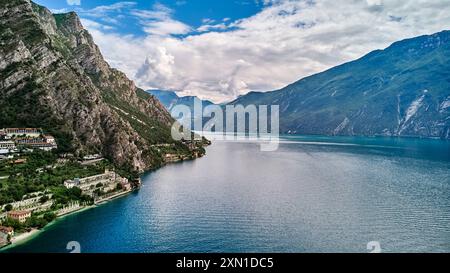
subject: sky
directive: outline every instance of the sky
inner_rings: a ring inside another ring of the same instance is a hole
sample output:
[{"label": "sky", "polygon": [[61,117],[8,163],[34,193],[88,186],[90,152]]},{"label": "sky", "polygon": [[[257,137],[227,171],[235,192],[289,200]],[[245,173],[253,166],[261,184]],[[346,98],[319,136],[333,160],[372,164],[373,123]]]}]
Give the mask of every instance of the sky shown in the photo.
[{"label": "sky", "polygon": [[174,90],[180,95],[194,95],[217,102],[229,101],[250,91],[269,91],[281,88],[304,77],[323,71],[337,65],[359,58],[373,50],[386,48],[395,41],[450,29],[450,0],[210,0],[103,0],[34,0],[39,4],[46,6],[54,13],[77,11],[85,28],[89,30],[110,65],[124,72],[143,89]]}]

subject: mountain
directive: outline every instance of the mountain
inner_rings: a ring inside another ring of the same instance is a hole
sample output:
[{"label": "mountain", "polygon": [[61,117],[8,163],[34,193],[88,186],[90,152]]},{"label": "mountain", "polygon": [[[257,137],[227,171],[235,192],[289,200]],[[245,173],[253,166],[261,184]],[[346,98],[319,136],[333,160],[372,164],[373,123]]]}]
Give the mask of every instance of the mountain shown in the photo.
[{"label": "mountain", "polygon": [[191,111],[191,119],[190,121],[183,117],[179,118],[177,116],[179,122],[183,124],[190,125],[189,127],[193,129],[194,124],[195,120],[202,119],[202,124],[206,123],[210,119],[206,118],[203,118],[203,112],[194,112],[194,104],[196,100],[197,103],[201,102],[203,108],[212,105],[216,105],[212,102],[207,100],[202,100],[195,96],[186,96],[182,97],[178,96],[175,92],[171,91],[155,90],[148,90],[147,92],[152,95],[156,97],[165,107],[170,112],[175,106],[180,105],[184,105],[189,107]]},{"label": "mountain", "polygon": [[119,166],[132,170],[139,171],[157,167],[164,163],[165,155],[156,145],[170,143],[172,148],[166,153],[194,156],[204,151],[193,150],[183,143],[172,141],[170,128],[174,120],[159,101],[139,88],[121,72],[110,67],[103,57],[92,37],[83,27],[77,15],[73,12],[65,14],[53,14],[47,9],[28,0],[0,1],[0,127],[39,127],[54,135],[62,151],[71,151],[79,155],[101,153]]},{"label": "mountain", "polygon": [[154,90],[148,90],[146,92],[154,96],[164,105],[167,110],[170,110],[177,102],[179,98],[179,97],[176,93],[172,91]]},{"label": "mountain", "polygon": [[397,42],[383,50],[376,50],[357,60],[335,67],[323,72],[300,80],[280,90],[263,93],[252,92],[240,97],[230,104],[238,104],[247,105],[251,104],[262,105],[278,104],[280,108],[280,129],[283,133],[341,135],[372,135],[450,138],[450,31],[443,31],[432,35],[418,37]]},{"label": "mountain", "polygon": [[175,92],[171,91],[157,90],[148,90],[147,92],[152,95],[156,97],[169,111],[175,106],[180,104],[185,105],[193,109],[194,105],[194,101],[197,100],[202,102],[203,107],[205,107],[209,105],[214,105],[214,103],[208,100],[202,100],[195,96],[186,96],[182,97],[178,96]]}]

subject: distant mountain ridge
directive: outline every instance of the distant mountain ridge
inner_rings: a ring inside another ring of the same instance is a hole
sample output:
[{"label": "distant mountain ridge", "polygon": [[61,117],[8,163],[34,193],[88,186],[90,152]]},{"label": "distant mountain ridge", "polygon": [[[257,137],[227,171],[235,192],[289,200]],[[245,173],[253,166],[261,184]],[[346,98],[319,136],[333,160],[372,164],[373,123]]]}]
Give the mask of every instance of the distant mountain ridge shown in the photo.
[{"label": "distant mountain ridge", "polygon": [[181,97],[177,95],[175,91],[153,90],[148,90],[146,92],[156,97],[165,107],[170,113],[176,105],[183,105],[189,107],[191,114],[191,119],[189,120],[184,117],[178,118],[180,117],[173,117],[183,124],[188,125],[192,129],[194,129],[194,124],[195,120],[202,120],[202,124],[205,124],[209,119],[203,117],[203,112],[194,112],[194,104],[196,100],[197,103],[201,102],[203,109],[208,106],[216,104],[208,100],[202,100],[195,96],[187,96]]},{"label": "distant mountain ridge", "polygon": [[183,96],[181,97],[176,94],[177,93],[173,91],[157,90],[147,90],[146,92],[156,97],[169,111],[176,105],[182,104],[191,107],[189,108],[193,108],[194,103],[195,99],[196,99],[202,102],[203,106],[204,107],[209,105],[213,105],[214,103],[208,100],[202,100],[195,96]]},{"label": "distant mountain ridge", "polygon": [[263,93],[251,92],[234,100],[229,104],[256,105],[278,104],[280,108],[280,128],[283,133],[301,134],[348,135],[366,135],[432,137],[450,139],[450,31],[443,31],[432,35],[426,35],[397,42],[383,50],[376,50],[359,59],[302,79],[279,90]]}]

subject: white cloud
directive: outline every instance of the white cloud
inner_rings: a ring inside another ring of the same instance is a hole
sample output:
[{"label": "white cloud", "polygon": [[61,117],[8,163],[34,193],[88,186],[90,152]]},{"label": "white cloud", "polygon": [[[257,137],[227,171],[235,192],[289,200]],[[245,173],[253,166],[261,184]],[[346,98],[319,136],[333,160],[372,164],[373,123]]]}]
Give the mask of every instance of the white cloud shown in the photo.
[{"label": "white cloud", "polygon": [[227,29],[227,25],[223,23],[219,23],[221,24],[205,24],[197,28],[197,31],[200,32],[205,32],[213,30],[223,30]]},{"label": "white cloud", "polygon": [[251,17],[228,23],[226,31],[214,32],[214,28],[206,25],[201,31],[210,31],[203,33],[196,33],[181,37],[174,37],[169,34],[185,34],[192,30],[182,23],[172,19],[172,11],[161,8],[141,13],[141,22],[144,29],[150,34],[146,37],[126,36],[106,32],[93,26],[89,28],[107,60],[115,67],[122,70],[142,87],[178,90],[185,94],[194,95],[218,101],[228,100],[252,90],[271,90],[279,88],[299,79],[347,61],[353,60],[373,50],[383,48],[396,41],[406,38],[437,32],[449,28],[450,16],[450,0],[334,0],[268,1],[264,0],[260,3],[266,6],[261,12]]},{"label": "white cloud", "polygon": [[66,0],[67,4],[70,5],[81,5],[81,0]]},{"label": "white cloud", "polygon": [[138,4],[135,2],[126,1],[128,2],[117,2],[113,4],[109,5],[104,5],[98,6],[94,8],[88,9],[79,8],[75,9],[78,14],[83,18],[87,18],[91,20],[99,21],[103,24],[116,25],[120,25],[120,21],[124,18],[123,12],[133,8]]},{"label": "white cloud", "polygon": [[185,34],[191,31],[191,28],[187,25],[178,21],[168,19],[168,20],[152,22],[148,22],[144,27],[144,31],[149,34],[165,36],[165,35],[174,34]]},{"label": "white cloud", "polygon": [[50,10],[53,14],[57,14],[66,13],[68,12],[68,9],[64,8],[60,9],[50,9]]},{"label": "white cloud", "polygon": [[173,10],[159,3],[153,5],[153,10],[135,10],[131,11],[131,15],[135,16],[139,19],[144,31],[150,35],[157,35],[161,36],[172,35],[176,35],[189,33],[192,30],[191,27],[183,23],[172,18]]},{"label": "white cloud", "polygon": [[145,81],[157,81],[164,82],[172,78],[173,74],[174,56],[170,55],[164,47],[158,47],[155,53],[152,57],[148,56],[144,63],[137,72],[135,76]]},{"label": "white cloud", "polygon": [[98,13],[102,13],[112,11],[119,11],[123,9],[130,8],[136,5],[137,5],[137,3],[128,1],[129,2],[118,2],[110,5],[106,5],[98,6],[90,10],[92,12]]},{"label": "white cloud", "polygon": [[202,18],[202,23],[205,24],[210,24],[215,23],[215,20],[213,19],[208,18],[204,18],[203,20]]},{"label": "white cloud", "polygon": [[94,29],[106,31],[107,30],[113,30],[114,28],[114,27],[96,22],[85,18],[81,18],[81,22],[84,27],[88,29]]}]

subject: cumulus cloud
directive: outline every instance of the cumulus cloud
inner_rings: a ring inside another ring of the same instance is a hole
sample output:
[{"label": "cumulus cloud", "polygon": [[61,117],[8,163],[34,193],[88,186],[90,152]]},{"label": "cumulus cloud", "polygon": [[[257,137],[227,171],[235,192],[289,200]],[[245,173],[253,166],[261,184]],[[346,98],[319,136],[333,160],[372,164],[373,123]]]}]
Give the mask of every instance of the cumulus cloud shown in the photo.
[{"label": "cumulus cloud", "polygon": [[143,65],[139,69],[136,74],[136,77],[140,79],[145,82],[150,81],[166,82],[172,78],[173,74],[174,56],[168,54],[166,48],[162,47],[158,47],[155,53],[151,56],[147,57]]},{"label": "cumulus cloud", "polygon": [[[187,95],[196,95],[219,102],[232,99],[251,90],[263,91],[278,89],[301,78],[324,70],[331,67],[357,58],[373,50],[384,48],[395,41],[424,34],[429,34],[447,29],[450,21],[450,0],[312,0],[262,0],[263,10],[252,17],[216,24],[207,21],[197,31],[172,18],[172,11],[161,7],[139,14],[135,10],[135,16],[140,16],[143,29],[149,34],[145,37],[125,36],[105,31],[95,26],[88,27],[109,62],[135,80],[138,86],[145,88],[172,89]],[[180,37],[170,34],[185,34]]]},{"label": "cumulus cloud", "polygon": [[81,5],[81,0],[66,0],[67,4],[70,5]]}]

